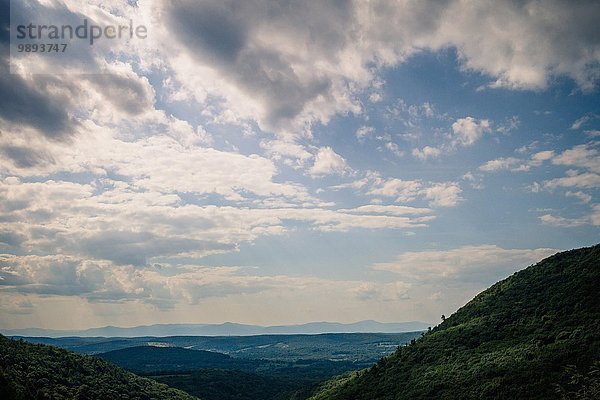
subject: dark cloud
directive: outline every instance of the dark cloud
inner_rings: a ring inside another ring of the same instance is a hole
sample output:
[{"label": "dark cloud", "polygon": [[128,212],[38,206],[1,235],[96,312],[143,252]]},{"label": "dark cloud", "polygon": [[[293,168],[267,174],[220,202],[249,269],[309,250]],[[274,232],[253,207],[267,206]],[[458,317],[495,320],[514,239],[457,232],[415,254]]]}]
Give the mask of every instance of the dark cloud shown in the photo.
[{"label": "dark cloud", "polygon": [[0,46],[2,53],[1,55],[3,59],[9,57],[9,49],[7,46],[10,41],[10,0],[0,0]]},{"label": "dark cloud", "polygon": [[111,102],[117,109],[131,115],[137,115],[151,108],[153,103],[153,92],[145,85],[141,81],[130,76],[123,76],[115,74],[97,74],[86,76],[86,79],[94,85],[107,101]]},{"label": "dark cloud", "polygon": [[40,152],[30,148],[8,145],[0,148],[0,151],[4,157],[12,160],[15,166],[19,168],[29,168],[34,167],[40,164],[51,163],[53,162],[52,156],[46,153]]},{"label": "dark cloud", "polygon": [[219,63],[235,63],[241,51],[246,45],[248,33],[243,19],[239,12],[244,7],[240,2],[220,1],[206,1],[200,2],[180,0],[171,2],[169,17],[169,24],[182,42],[188,45],[192,50],[201,51],[202,56]]},{"label": "dark cloud", "polygon": [[[28,81],[20,75],[10,73],[10,4],[9,0],[0,0],[0,118],[12,124],[30,126],[49,139],[58,140],[66,140],[73,134],[78,124],[76,120],[71,117],[67,111],[69,107],[68,100],[63,97],[51,95],[48,90],[48,85],[64,85],[61,80],[44,75],[33,75]],[[27,8],[25,4],[14,3],[21,6],[18,13]]]},{"label": "dark cloud", "polygon": [[69,244],[77,252],[92,258],[109,260],[118,265],[133,265],[142,266],[147,264],[148,258],[159,256],[163,257],[174,256],[183,253],[208,251],[233,250],[234,246],[212,242],[181,238],[173,237],[158,237],[149,232],[105,231],[89,237],[78,239],[77,243]]},{"label": "dark cloud", "polygon": [[73,132],[77,122],[68,115],[65,105],[59,98],[55,98],[48,94],[37,90],[33,87],[20,76],[10,73],[5,61],[0,68],[0,118],[12,123],[31,126],[48,138],[59,140],[65,139]]},{"label": "dark cloud", "polygon": [[24,237],[15,233],[11,232],[0,232],[0,243],[6,244],[12,246],[20,246],[20,244],[24,241]]},{"label": "dark cloud", "polygon": [[349,1],[296,2],[290,1],[277,2],[261,0],[239,2],[235,1],[202,1],[181,0],[167,5],[167,23],[177,39],[188,48],[198,61],[218,69],[250,96],[261,100],[267,107],[265,122],[271,130],[283,127],[301,113],[307,103],[319,96],[328,97],[333,82],[325,74],[313,73],[309,76],[300,76],[294,68],[293,47],[285,55],[277,49],[272,49],[257,41],[255,35],[257,30],[267,25],[278,26],[284,39],[298,35],[298,46],[308,46],[311,52],[332,55],[342,47],[347,38],[347,30],[352,21],[352,13]]}]

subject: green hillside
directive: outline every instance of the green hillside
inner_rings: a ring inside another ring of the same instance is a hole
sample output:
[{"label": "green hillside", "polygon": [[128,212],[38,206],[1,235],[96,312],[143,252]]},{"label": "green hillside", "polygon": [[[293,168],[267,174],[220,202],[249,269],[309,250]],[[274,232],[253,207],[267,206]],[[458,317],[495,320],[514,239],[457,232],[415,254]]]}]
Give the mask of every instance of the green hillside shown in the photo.
[{"label": "green hillside", "polygon": [[0,398],[7,400],[36,399],[46,399],[59,400],[64,399],[109,400],[119,399],[140,400],[192,400],[197,398],[149,379],[140,377],[95,357],[81,355],[46,345],[35,345],[19,341],[12,340],[0,335]]},{"label": "green hillside", "polygon": [[316,400],[441,399],[600,399],[600,244],[593,247],[559,253],[517,273],[484,291],[429,333],[368,369],[350,377],[339,378],[323,384],[323,389],[311,399]]}]

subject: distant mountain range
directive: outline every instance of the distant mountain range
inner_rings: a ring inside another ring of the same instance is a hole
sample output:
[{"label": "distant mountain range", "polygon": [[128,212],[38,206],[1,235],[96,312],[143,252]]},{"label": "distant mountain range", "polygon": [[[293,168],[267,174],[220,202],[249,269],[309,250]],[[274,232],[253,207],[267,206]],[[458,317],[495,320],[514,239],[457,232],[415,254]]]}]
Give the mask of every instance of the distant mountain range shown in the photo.
[{"label": "distant mountain range", "polygon": [[222,324],[160,324],[132,327],[118,327],[110,326],[80,330],[55,330],[34,328],[26,329],[0,329],[0,333],[9,336],[44,337],[66,337],[70,336],[87,337],[129,337],[152,336],[156,337],[175,336],[244,336],[274,334],[310,334],[333,333],[396,333],[422,331],[433,325],[428,323],[416,321],[396,323],[385,323],[369,320],[349,324],[325,322],[317,322],[298,325],[262,326],[240,324],[227,322]]}]

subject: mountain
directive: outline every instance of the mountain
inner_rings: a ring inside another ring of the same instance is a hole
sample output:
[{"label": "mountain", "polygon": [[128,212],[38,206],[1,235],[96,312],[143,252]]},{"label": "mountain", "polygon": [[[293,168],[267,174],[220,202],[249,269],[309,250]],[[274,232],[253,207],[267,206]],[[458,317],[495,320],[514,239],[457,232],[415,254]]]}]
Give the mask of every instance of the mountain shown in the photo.
[{"label": "mountain", "polygon": [[369,369],[326,382],[312,400],[492,399],[600,399],[600,244],[593,247],[559,253],[517,273],[481,293],[438,326]]},{"label": "mountain", "polygon": [[5,400],[46,399],[71,399],[108,400],[119,399],[142,400],[158,399],[171,400],[199,400],[181,391],[135,375],[95,357],[81,355],[47,345],[35,345],[20,341],[12,340],[0,335],[0,398]]},{"label": "mountain", "polygon": [[318,322],[296,325],[269,326],[267,327],[226,322],[222,324],[161,324],[123,328],[111,326],[81,330],[54,330],[34,328],[9,330],[0,328],[1,333],[7,336],[42,337],[131,337],[152,336],[156,337],[177,336],[244,336],[274,334],[309,334],[332,333],[396,333],[420,331],[427,329],[431,324],[416,321],[396,323],[382,323],[375,321],[363,321],[349,324],[325,322]]}]

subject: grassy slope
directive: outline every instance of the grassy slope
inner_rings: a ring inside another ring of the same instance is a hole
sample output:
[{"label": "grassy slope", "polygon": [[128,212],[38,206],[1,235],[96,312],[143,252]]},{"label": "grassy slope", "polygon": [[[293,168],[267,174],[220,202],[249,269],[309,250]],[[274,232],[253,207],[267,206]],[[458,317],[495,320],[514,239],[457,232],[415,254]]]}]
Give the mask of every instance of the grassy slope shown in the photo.
[{"label": "grassy slope", "polygon": [[44,345],[37,345],[11,340],[0,335],[0,398],[7,400],[34,399],[73,399],[106,400],[122,399],[139,400],[193,400],[197,398],[162,384],[135,375],[95,357],[76,354],[62,349]]},{"label": "grassy slope", "polygon": [[600,245],[557,254],[498,283],[480,294],[425,336],[349,380],[329,382],[330,391],[317,393],[312,399],[326,400],[341,399],[364,400],[387,399],[507,399],[600,398]]}]

